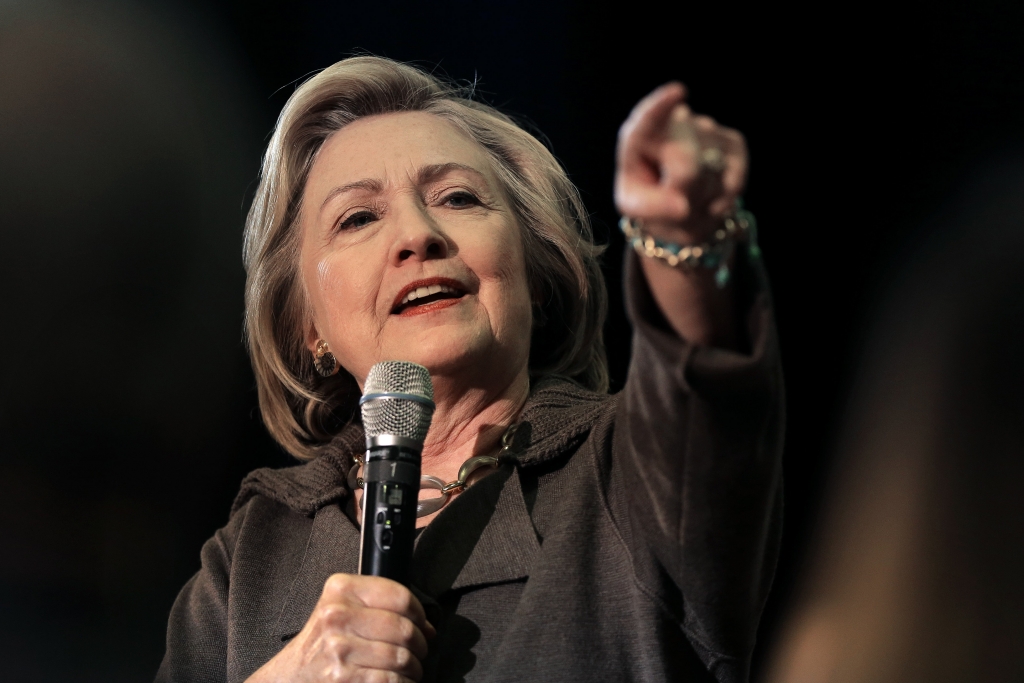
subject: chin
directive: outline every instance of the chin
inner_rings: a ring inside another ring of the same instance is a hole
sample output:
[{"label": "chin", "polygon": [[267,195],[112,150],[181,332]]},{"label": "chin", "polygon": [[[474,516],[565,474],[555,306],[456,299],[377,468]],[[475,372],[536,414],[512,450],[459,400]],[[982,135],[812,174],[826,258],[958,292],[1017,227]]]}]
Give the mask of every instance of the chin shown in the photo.
[{"label": "chin", "polygon": [[393,349],[393,358],[417,363],[427,368],[432,375],[452,375],[471,370],[482,363],[495,362],[495,359],[508,360],[495,352],[495,340],[488,335],[462,334],[454,335],[450,334],[427,334]]},{"label": "chin", "polygon": [[464,338],[454,338],[450,335],[409,335],[409,336],[385,347],[381,355],[381,360],[405,360],[417,363],[429,368],[437,364],[457,363],[471,355],[471,351]]}]

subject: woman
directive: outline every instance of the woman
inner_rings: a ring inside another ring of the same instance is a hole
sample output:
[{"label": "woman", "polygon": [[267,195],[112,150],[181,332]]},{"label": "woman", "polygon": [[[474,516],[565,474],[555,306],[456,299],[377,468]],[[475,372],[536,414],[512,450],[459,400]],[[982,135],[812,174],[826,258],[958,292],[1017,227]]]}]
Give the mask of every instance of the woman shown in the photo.
[{"label": "woman", "polygon": [[[680,84],[664,85],[639,104],[621,130],[615,200],[652,257],[629,256],[626,283],[636,334],[630,377],[623,392],[609,397],[602,339],[605,293],[586,213],[562,168],[539,142],[503,115],[410,66],[362,56],[337,63],[300,87],[285,107],[268,150],[246,233],[248,332],[264,419],[275,439],[307,465],[254,472],[243,484],[230,520],[203,548],[203,568],[183,590],[172,611],[160,681],[537,680],[745,680],[758,617],[775,567],[780,512],[781,380],[767,295],[754,251],[739,244],[730,213],[744,182],[747,156],[741,135],[688,112]],[[423,473],[454,483],[465,460],[497,454],[498,466],[477,472],[440,510],[420,518],[411,590],[383,578],[358,576],[358,469],[364,441],[355,403],[370,366],[389,359],[411,360],[431,370],[437,407],[423,450]],[[682,262],[653,239],[704,247]]]}]

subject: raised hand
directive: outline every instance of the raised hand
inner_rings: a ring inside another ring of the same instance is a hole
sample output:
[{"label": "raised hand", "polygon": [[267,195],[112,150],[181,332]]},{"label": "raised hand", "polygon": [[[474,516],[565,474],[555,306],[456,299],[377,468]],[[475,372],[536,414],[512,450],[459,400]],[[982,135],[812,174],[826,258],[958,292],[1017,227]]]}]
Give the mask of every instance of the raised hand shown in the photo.
[{"label": "raised hand", "polygon": [[[707,244],[723,225],[723,218],[732,212],[746,181],[748,162],[746,143],[740,132],[720,125],[710,117],[693,114],[685,102],[686,89],[679,83],[668,83],[655,90],[636,105],[619,130],[614,198],[620,213],[632,219],[641,219],[644,235],[681,247]],[[657,259],[644,257],[639,260],[654,298],[670,324],[681,337],[697,344],[735,349],[738,335],[731,287],[721,288],[709,268],[694,268],[684,272]]]},{"label": "raised hand", "polygon": [[637,104],[619,130],[615,187],[615,201],[620,212],[629,217],[643,219],[646,226],[661,234],[677,229],[696,239],[703,239],[712,232],[719,219],[731,211],[745,184],[748,162],[746,143],[739,131],[722,126],[709,116],[695,115],[685,103],[686,90],[682,84],[674,82],[659,87]]}]

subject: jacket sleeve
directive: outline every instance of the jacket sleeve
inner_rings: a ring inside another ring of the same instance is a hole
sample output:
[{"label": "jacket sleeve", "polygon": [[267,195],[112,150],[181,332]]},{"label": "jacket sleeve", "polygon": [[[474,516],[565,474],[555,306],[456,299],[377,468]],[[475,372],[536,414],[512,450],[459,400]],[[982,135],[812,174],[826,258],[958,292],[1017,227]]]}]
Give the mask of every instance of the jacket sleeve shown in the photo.
[{"label": "jacket sleeve", "polygon": [[[781,535],[781,458],[784,417],[783,383],[769,294],[760,261],[741,251],[737,264],[736,297],[748,344],[745,353],[695,346],[673,332],[654,301],[633,251],[628,250],[625,279],[627,306],[634,329],[632,360],[615,419],[608,501],[633,557],[638,580],[662,599],[712,673],[722,682],[746,682],[757,626],[774,572]],[[637,557],[654,558],[638,563]]]},{"label": "jacket sleeve", "polygon": [[227,526],[219,530],[204,545],[201,551],[201,568],[181,590],[172,607],[168,623],[165,654],[155,679],[156,683],[223,683],[227,680],[228,592],[232,553],[246,511],[243,507],[232,517]]}]

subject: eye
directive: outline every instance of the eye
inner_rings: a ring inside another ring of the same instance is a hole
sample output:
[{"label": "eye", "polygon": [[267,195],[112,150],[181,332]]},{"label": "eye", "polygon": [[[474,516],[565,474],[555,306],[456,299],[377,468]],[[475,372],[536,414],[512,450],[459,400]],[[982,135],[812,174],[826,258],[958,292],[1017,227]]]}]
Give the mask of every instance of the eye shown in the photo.
[{"label": "eye", "polygon": [[377,216],[373,213],[369,211],[359,211],[348,217],[339,224],[339,230],[359,229],[364,227],[377,220]]},{"label": "eye", "polygon": [[475,195],[467,191],[461,190],[452,193],[446,196],[443,203],[453,208],[460,209],[481,204],[480,201]]}]

